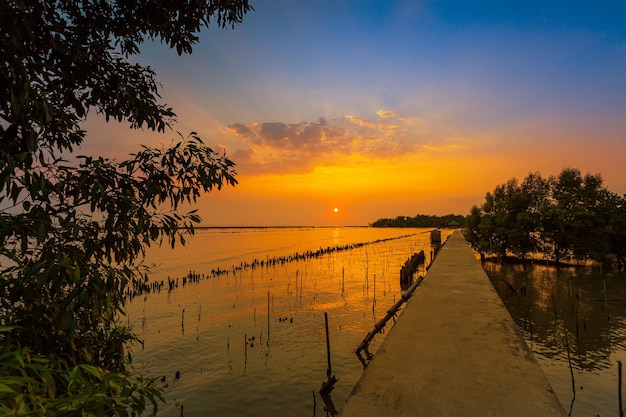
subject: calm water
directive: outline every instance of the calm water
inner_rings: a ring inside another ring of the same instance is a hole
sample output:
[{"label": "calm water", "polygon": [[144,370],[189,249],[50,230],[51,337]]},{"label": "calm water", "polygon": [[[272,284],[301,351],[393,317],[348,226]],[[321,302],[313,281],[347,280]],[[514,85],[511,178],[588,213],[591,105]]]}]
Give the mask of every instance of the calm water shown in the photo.
[{"label": "calm water", "polygon": [[[363,365],[353,350],[400,296],[399,270],[410,254],[424,250],[430,260],[429,229],[331,228],[200,229],[185,248],[178,248],[173,251],[156,248],[148,252],[147,261],[157,264],[149,278],[154,281],[178,281],[178,287],[168,292],[166,283],[163,290],[134,298],[127,307],[127,320],[144,341],[144,345],[133,348],[135,366],[147,375],[166,378],[161,383],[168,403],[161,407],[161,416],[179,416],[184,405],[184,416],[318,416],[333,415],[339,410],[362,373]],[[324,312],[329,318],[332,372],[339,380],[329,398],[323,399],[317,392],[326,378],[327,365]],[[266,264],[270,260],[329,247],[348,247],[352,248],[302,260]],[[204,278],[182,286],[182,278],[190,271]],[[376,336],[369,350],[374,354],[385,334]],[[210,272],[218,270],[230,272],[214,276]],[[256,267],[244,267],[256,262]]]},{"label": "calm water", "polygon": [[626,275],[616,273],[608,274],[597,268],[586,267],[558,269],[544,266],[499,266],[487,262],[484,266],[492,282],[513,316],[565,409],[572,416],[619,416],[617,361],[626,361]]}]

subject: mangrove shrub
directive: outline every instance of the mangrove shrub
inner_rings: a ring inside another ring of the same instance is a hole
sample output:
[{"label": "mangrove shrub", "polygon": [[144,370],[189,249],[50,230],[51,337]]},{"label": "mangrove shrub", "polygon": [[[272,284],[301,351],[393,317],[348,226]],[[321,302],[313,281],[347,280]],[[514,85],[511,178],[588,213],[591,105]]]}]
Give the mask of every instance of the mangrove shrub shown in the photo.
[{"label": "mangrove shrub", "polygon": [[466,222],[466,238],[478,251],[500,257],[511,255],[523,258],[538,255],[557,263],[569,261],[595,261],[606,265],[615,262],[621,268],[624,264],[626,233],[626,199],[604,188],[602,175],[582,174],[576,169],[566,168],[558,175],[543,179],[539,173],[530,173],[521,184],[514,178],[487,193],[483,205],[472,207]]}]

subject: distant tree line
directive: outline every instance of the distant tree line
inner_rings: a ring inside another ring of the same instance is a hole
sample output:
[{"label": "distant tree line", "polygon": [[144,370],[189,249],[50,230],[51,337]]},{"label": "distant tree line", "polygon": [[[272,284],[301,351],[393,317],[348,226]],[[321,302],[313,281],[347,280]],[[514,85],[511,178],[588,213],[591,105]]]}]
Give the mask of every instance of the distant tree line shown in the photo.
[{"label": "distant tree line", "polygon": [[558,175],[544,178],[538,173],[530,173],[521,183],[514,178],[488,192],[482,205],[472,207],[465,224],[465,235],[472,246],[481,253],[494,255],[501,259],[511,255],[523,259],[535,256],[557,263],[576,261],[593,261],[606,265],[616,264],[619,269],[623,268],[626,254],[626,197],[617,195],[605,188],[600,174],[583,176],[578,169],[566,168]]},{"label": "distant tree line", "polygon": [[428,215],[419,214],[413,217],[403,216],[399,216],[395,218],[381,218],[370,224],[373,227],[437,227],[462,226],[465,222],[465,216],[461,215],[450,214],[442,216]]}]

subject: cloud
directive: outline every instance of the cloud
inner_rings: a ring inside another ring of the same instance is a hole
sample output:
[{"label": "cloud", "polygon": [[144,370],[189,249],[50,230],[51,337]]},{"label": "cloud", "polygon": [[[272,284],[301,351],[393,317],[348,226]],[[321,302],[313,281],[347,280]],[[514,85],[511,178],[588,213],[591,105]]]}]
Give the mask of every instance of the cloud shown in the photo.
[{"label": "cloud", "polygon": [[238,123],[228,126],[229,131],[236,134],[236,135],[244,137],[248,137],[253,135],[253,131],[251,127],[245,125],[240,123]]},{"label": "cloud", "polygon": [[312,150],[319,149],[323,150],[329,146],[339,144],[342,138],[349,133],[345,128],[331,125],[325,119],[321,118],[314,122],[304,122],[287,124],[283,122],[277,122],[251,123],[247,125],[240,123],[229,125],[227,130],[232,134],[244,140],[248,145],[260,148],[282,150]]},{"label": "cloud", "polygon": [[304,173],[312,171],[315,167],[338,165],[360,161],[400,158],[432,149],[433,143],[441,143],[440,133],[430,128],[427,123],[418,118],[403,118],[391,110],[381,109],[372,117],[349,115],[331,119],[320,118],[313,122],[288,123],[279,121],[269,122],[235,123],[227,127],[228,133],[237,139],[241,147],[230,153],[237,166],[239,173],[248,175],[269,174]]},{"label": "cloud", "polygon": [[398,116],[396,113],[391,110],[381,109],[377,111],[377,115],[382,119],[391,118],[397,118]]}]

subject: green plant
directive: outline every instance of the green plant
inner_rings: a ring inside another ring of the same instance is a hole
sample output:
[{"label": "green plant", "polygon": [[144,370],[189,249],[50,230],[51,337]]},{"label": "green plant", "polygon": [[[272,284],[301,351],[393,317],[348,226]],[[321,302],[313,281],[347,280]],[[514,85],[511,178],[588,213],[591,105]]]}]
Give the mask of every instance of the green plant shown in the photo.
[{"label": "green plant", "polygon": [[583,175],[577,169],[565,168],[559,175],[544,179],[537,173],[530,173],[520,185],[515,178],[496,187],[493,192],[487,192],[484,204],[472,208],[466,222],[466,235],[469,241],[477,250],[503,257],[510,253],[524,259],[529,254],[539,254],[558,263],[567,260],[595,261],[607,265],[615,259],[618,265],[623,265],[624,253],[623,244],[625,235],[623,226],[624,220],[624,198],[604,188],[601,175]]},{"label": "green plant", "polygon": [[147,39],[159,39],[180,53],[190,53],[199,29],[214,21],[221,28],[239,23],[250,8],[246,0],[178,1],[145,1],[9,0],[0,3],[0,55],[3,59],[0,76],[0,326],[0,415],[83,416],[156,414],[161,395],[154,381],[142,377],[134,371],[128,345],[138,339],[121,321],[126,293],[148,277],[140,262],[146,248],[154,243],[183,243],[200,219],[196,211],[182,212],[184,203],[194,203],[202,193],[236,184],[233,162],[206,146],[197,134],[181,135],[167,147],[142,149],[121,163],[100,157],[69,156],[87,137],[80,125],[91,110],[134,127],[164,132],[174,124],[175,113],[159,101],[155,72],[149,68],[127,61]]}]

